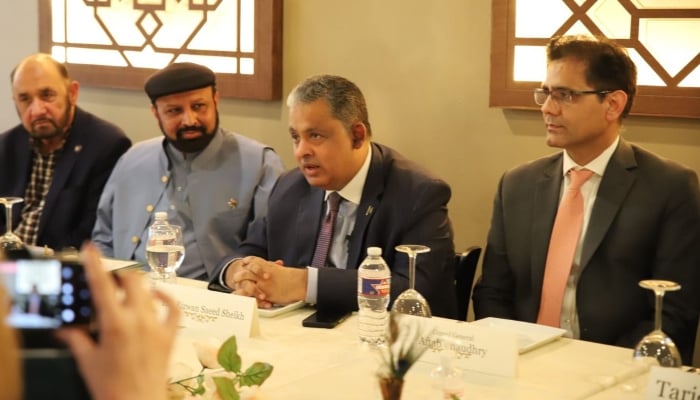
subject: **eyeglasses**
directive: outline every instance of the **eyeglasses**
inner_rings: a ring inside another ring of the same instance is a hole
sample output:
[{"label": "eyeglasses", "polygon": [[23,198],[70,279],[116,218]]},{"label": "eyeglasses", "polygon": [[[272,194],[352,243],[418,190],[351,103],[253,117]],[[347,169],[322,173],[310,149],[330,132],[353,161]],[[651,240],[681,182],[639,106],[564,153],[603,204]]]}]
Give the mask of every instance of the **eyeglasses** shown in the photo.
[{"label": "eyeglasses", "polygon": [[579,96],[592,94],[603,95],[614,92],[611,90],[601,90],[577,91],[569,89],[561,88],[550,89],[544,88],[538,88],[534,90],[534,100],[537,105],[542,105],[546,102],[547,98],[551,96],[552,100],[560,104],[563,103],[573,103]]}]

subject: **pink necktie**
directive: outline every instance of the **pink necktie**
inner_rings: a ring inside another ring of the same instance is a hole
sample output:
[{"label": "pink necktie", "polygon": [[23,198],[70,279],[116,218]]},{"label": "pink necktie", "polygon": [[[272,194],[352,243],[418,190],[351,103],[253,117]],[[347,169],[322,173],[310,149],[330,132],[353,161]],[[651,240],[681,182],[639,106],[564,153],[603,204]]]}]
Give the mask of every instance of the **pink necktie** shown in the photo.
[{"label": "pink necktie", "polygon": [[556,327],[560,327],[560,320],[561,310],[565,288],[571,270],[578,241],[581,233],[583,218],[583,200],[580,190],[581,186],[592,176],[593,172],[587,169],[577,170],[571,169],[569,173],[571,181],[558,209],[552,232],[546,261],[539,313],[537,323]]},{"label": "pink necktie", "polygon": [[321,225],[311,266],[320,268],[326,266],[336,218],[338,211],[341,197],[336,191],[329,194],[327,201],[328,212]]}]

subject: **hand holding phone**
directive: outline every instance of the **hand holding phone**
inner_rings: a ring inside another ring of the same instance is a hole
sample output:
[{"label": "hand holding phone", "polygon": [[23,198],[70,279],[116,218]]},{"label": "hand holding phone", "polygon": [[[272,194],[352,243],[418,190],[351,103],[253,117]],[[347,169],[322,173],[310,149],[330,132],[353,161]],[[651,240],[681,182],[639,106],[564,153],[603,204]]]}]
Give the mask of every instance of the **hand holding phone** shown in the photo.
[{"label": "hand holding phone", "polygon": [[346,319],[351,313],[347,311],[328,311],[324,310],[324,312],[318,311],[312,314],[308,317],[303,320],[301,324],[305,327],[322,328],[330,329],[333,328]]},{"label": "hand holding phone", "polygon": [[82,264],[78,261],[63,261],[56,259],[23,259],[0,262],[0,277],[11,299],[11,309],[7,320],[8,324],[19,330],[22,337],[24,347],[64,347],[53,338],[53,331],[63,326],[84,326],[88,329],[94,320],[92,298]]}]

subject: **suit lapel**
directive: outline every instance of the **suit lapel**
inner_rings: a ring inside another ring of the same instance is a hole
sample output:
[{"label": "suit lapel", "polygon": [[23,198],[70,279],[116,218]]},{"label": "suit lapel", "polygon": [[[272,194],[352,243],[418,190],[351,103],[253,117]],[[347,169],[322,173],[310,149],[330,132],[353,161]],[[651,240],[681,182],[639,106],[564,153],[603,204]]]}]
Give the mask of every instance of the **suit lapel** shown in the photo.
[{"label": "suit lapel", "polygon": [[[31,173],[33,154],[33,150],[29,142],[29,134],[25,132],[22,132],[23,137],[19,140],[16,141],[17,145],[15,148],[18,162],[17,169],[12,173],[16,174],[16,180],[15,178],[11,189],[11,193],[7,193],[2,195],[11,195],[24,198],[29,180],[29,174]],[[12,214],[13,227],[17,227],[20,221],[23,204],[13,207]],[[5,215],[3,211],[3,220]]]},{"label": "suit lapel", "polygon": [[363,189],[362,197],[357,209],[357,213],[353,230],[349,243],[347,266],[348,269],[355,269],[360,263],[364,253],[366,245],[365,240],[369,224],[379,206],[384,186],[384,176],[383,155],[380,148],[372,143],[372,159]]},{"label": "suit lapel", "polygon": [[50,186],[45,202],[40,221],[39,229],[37,237],[41,235],[46,225],[50,219],[51,213],[56,204],[58,195],[62,192],[77,160],[78,157],[83,150],[76,133],[69,134],[61,154],[57,154],[54,170],[54,174]]},{"label": "suit lapel", "polygon": [[606,168],[599,187],[587,230],[581,254],[581,267],[585,268],[607,232],[636,178],[634,170],[637,166],[632,147],[621,138],[618,147],[611,158]]},{"label": "suit lapel", "polygon": [[561,184],[563,179],[562,170],[562,155],[560,154],[554,160],[543,172],[542,176],[535,186],[533,213],[532,235],[531,271],[533,284],[537,292],[541,291],[548,248],[552,229],[557,210],[560,197]]}]

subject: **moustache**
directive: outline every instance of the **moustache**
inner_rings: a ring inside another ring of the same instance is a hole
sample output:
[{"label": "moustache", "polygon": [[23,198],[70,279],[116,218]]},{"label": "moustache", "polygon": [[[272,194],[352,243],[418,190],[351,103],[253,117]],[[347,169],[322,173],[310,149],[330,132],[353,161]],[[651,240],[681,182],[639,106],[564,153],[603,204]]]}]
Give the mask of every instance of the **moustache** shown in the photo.
[{"label": "moustache", "polygon": [[32,120],[31,123],[32,126],[43,123],[49,123],[55,125],[55,123],[52,119],[46,118],[39,118]]},{"label": "moustache", "polygon": [[203,135],[207,135],[206,128],[203,126],[186,126],[179,128],[176,132],[177,138],[180,140],[187,140],[183,137],[186,132],[190,132],[195,131],[199,132]]}]

